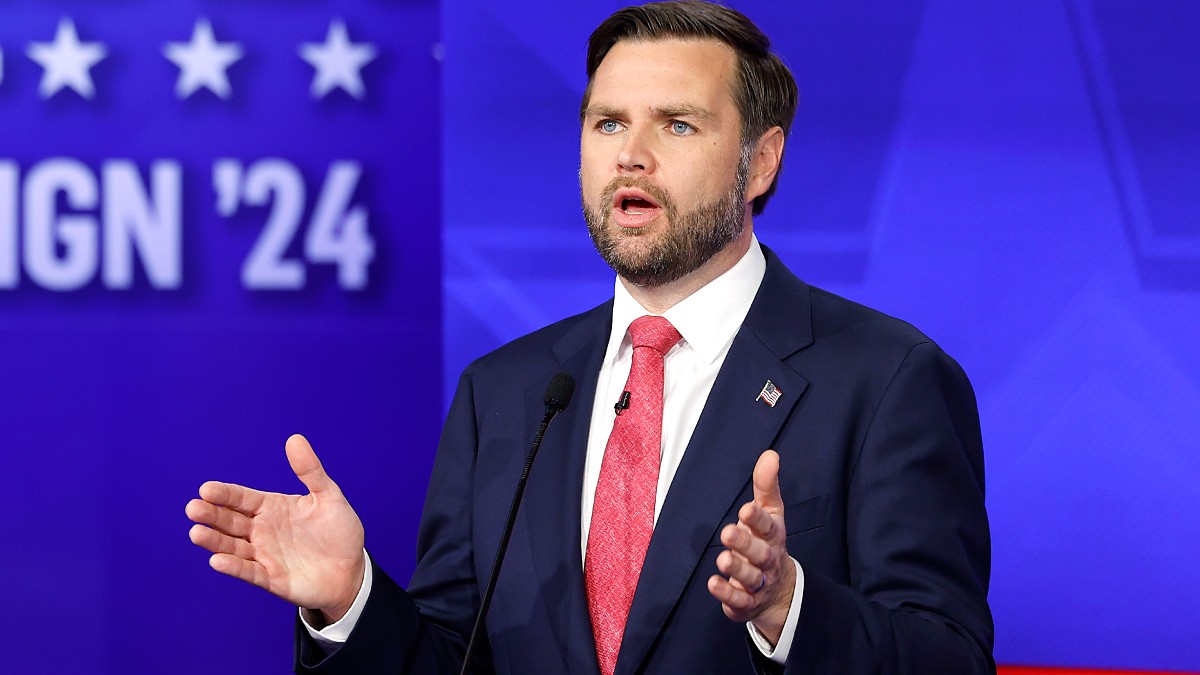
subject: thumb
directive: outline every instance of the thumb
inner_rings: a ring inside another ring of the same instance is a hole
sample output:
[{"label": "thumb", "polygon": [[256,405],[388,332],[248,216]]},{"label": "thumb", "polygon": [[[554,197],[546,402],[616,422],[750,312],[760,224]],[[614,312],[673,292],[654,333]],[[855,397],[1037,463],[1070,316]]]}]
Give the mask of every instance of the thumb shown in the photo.
[{"label": "thumb", "polygon": [[299,434],[293,434],[286,442],[285,449],[291,469],[312,494],[316,494],[338,489],[336,485],[325,472],[319,460],[307,439]]},{"label": "thumb", "polygon": [[780,462],[778,454],[773,450],[765,450],[757,461],[752,476],[754,501],[758,506],[776,513],[782,512],[784,506],[780,490],[778,477]]}]

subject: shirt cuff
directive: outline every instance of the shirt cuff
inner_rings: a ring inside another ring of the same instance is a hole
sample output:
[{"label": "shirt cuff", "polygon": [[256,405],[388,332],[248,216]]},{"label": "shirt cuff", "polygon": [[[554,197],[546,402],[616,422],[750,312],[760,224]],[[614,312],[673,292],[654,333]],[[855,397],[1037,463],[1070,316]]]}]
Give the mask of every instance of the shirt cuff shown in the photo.
[{"label": "shirt cuff", "polygon": [[357,596],[348,611],[342,618],[318,631],[311,626],[304,618],[303,610],[300,610],[300,619],[310,636],[329,654],[345,643],[353,630],[363,611],[373,583],[373,572],[370,558],[364,548],[365,571],[363,581]]},{"label": "shirt cuff", "polygon": [[750,622],[746,623],[751,639],[762,655],[781,665],[785,664],[789,655],[797,625],[803,597],[804,581],[804,574],[802,566],[793,558],[791,558],[796,570],[796,583],[791,603],[778,644],[772,646],[763,634]]}]

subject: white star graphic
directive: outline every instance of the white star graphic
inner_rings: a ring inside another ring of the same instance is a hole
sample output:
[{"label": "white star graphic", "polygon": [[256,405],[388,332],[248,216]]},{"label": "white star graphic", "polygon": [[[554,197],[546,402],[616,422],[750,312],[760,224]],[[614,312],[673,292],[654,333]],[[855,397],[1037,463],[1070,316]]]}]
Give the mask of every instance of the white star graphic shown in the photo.
[{"label": "white star graphic", "polygon": [[324,44],[308,43],[302,44],[298,54],[317,70],[310,89],[313,98],[321,98],[338,86],[357,99],[361,99],[365,94],[365,88],[361,78],[361,69],[376,56],[376,48],[370,43],[350,43],[345,24],[339,19],[335,19],[331,22]]},{"label": "white star graphic", "polygon": [[180,73],[176,86],[176,97],[184,100],[203,86],[223,99],[228,99],[232,93],[226,70],[243,56],[243,52],[239,43],[218,43],[215,39],[211,24],[207,19],[201,18],[196,23],[189,43],[166,43],[163,50],[164,56],[180,68]]},{"label": "white star graphic", "polygon": [[95,42],[83,43],[79,41],[73,21],[69,18],[64,18],[59,23],[53,43],[30,43],[26,54],[44,68],[39,90],[43,100],[50,97],[66,86],[75,90],[79,95],[89,99],[93,97],[95,90],[89,70],[107,55],[107,50],[103,43]]}]

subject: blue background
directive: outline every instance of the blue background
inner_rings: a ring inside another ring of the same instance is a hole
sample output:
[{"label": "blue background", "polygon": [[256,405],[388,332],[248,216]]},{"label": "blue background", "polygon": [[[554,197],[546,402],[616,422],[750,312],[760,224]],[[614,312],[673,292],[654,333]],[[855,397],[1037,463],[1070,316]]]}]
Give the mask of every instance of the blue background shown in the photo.
[{"label": "blue background", "polygon": [[[293,492],[281,443],[294,430],[307,434],[366,522],[371,552],[400,580],[411,572],[415,526],[442,415],[461,367],[506,340],[602,301],[611,293],[612,275],[593,252],[578,211],[578,114],[586,36],[618,4],[477,0],[93,3],[0,3],[0,155],[26,170],[49,157],[75,157],[95,170],[108,158],[176,159],[184,168],[184,286],[176,291],[100,288],[54,294],[28,282],[0,293],[0,445],[7,479],[0,493],[0,592],[10,602],[5,672],[285,672],[290,664],[290,607],[210,571],[187,538],[182,506],[211,477]],[[929,0],[761,1],[736,4],[767,31],[800,82],[802,100],[778,194],[755,226],[759,236],[807,281],[913,322],[958,359],[976,384],[984,432],[995,559],[991,597],[1001,663],[1200,671],[1200,544],[1200,68],[1200,5],[1189,1],[1033,0],[993,3]],[[377,253],[366,292],[342,291],[332,271],[312,268],[304,291],[250,291],[240,287],[239,268],[262,225],[264,209],[221,219],[212,208],[212,160],[273,157],[298,165],[314,198],[330,161],[353,158],[364,165],[357,200],[369,207]],[[44,102],[36,92],[41,69],[23,54],[29,41],[49,42],[60,17],[72,16],[83,41],[105,41],[110,56],[91,70],[99,93],[91,102],[65,91]],[[234,95],[228,102],[202,91],[182,102],[172,94],[178,69],[161,56],[162,42],[186,42],[197,17],[208,16],[219,41],[240,41],[247,55],[228,70]],[[295,55],[301,42],[321,42],[332,17],[345,18],[352,41],[375,43],[380,56],[362,70],[368,94],[361,103],[338,91],[316,102],[307,93],[313,70]]]}]

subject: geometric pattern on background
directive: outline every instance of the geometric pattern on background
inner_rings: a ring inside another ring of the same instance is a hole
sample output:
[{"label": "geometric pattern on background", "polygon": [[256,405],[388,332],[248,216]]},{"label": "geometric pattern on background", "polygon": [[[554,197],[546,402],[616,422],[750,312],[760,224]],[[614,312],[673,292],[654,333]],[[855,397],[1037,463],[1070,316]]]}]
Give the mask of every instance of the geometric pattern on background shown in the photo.
[{"label": "geometric pattern on background", "polygon": [[1141,279],[1149,288],[1195,290],[1200,286],[1200,210],[1196,208],[1200,185],[1200,102],[1200,43],[1193,32],[1200,23],[1200,6],[1190,2],[1141,2],[1134,11],[1124,3],[1107,0],[1066,0],[1104,150]]}]

